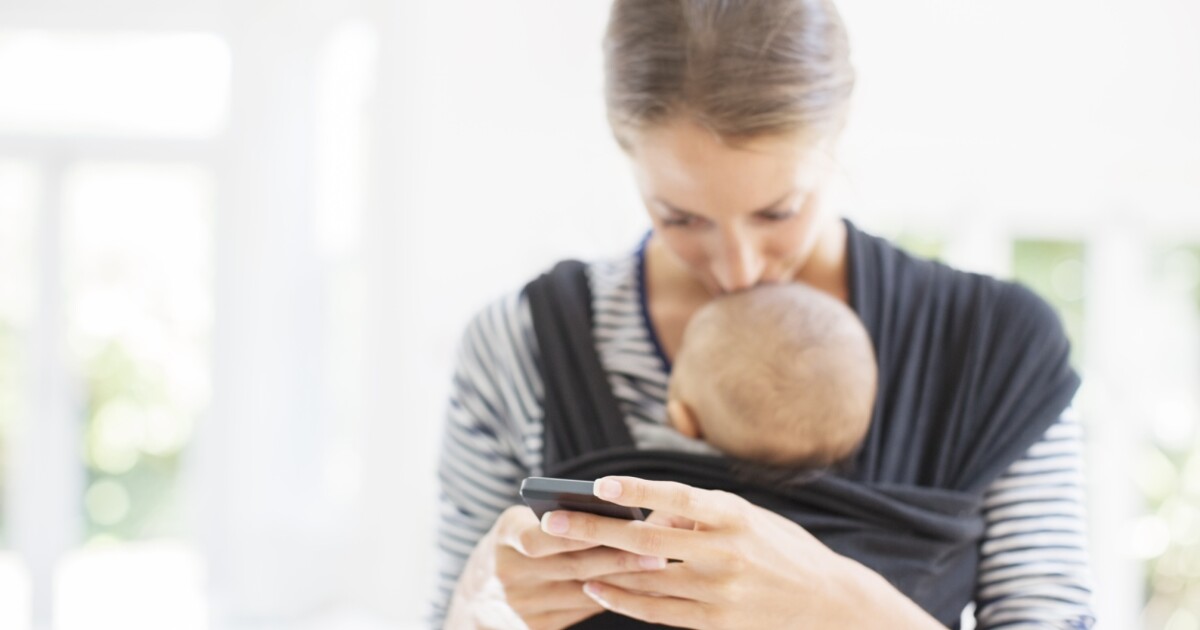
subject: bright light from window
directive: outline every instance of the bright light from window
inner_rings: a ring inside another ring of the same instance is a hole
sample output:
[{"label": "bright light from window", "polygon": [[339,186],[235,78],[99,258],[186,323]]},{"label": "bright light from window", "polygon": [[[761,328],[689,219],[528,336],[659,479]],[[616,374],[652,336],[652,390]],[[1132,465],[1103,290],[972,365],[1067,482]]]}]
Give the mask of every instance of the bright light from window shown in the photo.
[{"label": "bright light from window", "polygon": [[211,318],[211,177],[198,166],[127,163],[84,163],[68,171],[64,184],[65,217],[64,238],[68,339],[72,369],[81,377],[86,415],[84,451],[89,472],[85,503],[92,540],[135,540],[181,534],[180,511],[186,500],[178,477],[181,453],[190,441],[196,419],[207,407],[209,382],[207,345]]},{"label": "bright light from window", "polygon": [[4,593],[0,600],[0,628],[11,629],[20,629],[29,628],[31,624],[29,605],[30,597],[30,581],[27,568],[16,554],[8,553],[0,553],[0,593]]},{"label": "bright light from window", "polygon": [[[0,160],[0,499],[6,494],[9,485],[8,468],[11,457],[7,440],[12,427],[24,412],[25,399],[23,395],[28,371],[20,352],[23,329],[31,322],[34,310],[34,243],[36,238],[35,211],[39,189],[38,172],[31,164]],[[5,547],[8,529],[7,503],[0,500],[0,546]],[[10,627],[4,620],[4,611],[0,609],[0,628]],[[0,593],[7,592],[0,582]]]},{"label": "bright light from window", "polygon": [[107,135],[173,137],[210,137],[224,126],[229,97],[230,55],[226,42],[216,35],[200,33],[155,34],[135,33],[75,33],[32,31],[0,31],[0,85],[4,86],[0,104],[0,132],[27,135]]},{"label": "bright light from window", "polygon": [[[20,162],[0,160],[0,268],[3,272],[3,280],[0,284],[0,321],[7,320],[11,323],[27,323],[32,316],[33,308],[33,244],[35,237],[35,205],[38,201],[39,184],[37,171],[32,165]],[[0,99],[0,109],[7,98],[8,91],[5,87],[5,97]]]},{"label": "bright light from window", "polygon": [[316,212],[313,223],[313,237],[322,255],[332,259],[343,257],[356,250],[359,243],[366,147],[365,140],[367,101],[374,87],[377,42],[374,31],[368,23],[356,20],[342,25],[335,30],[323,47],[317,61],[317,147]]},{"label": "bright light from window", "polygon": [[186,546],[169,542],[142,543],[100,546],[72,553],[63,561],[57,582],[56,615],[58,630],[156,630],[162,628],[185,630],[200,630],[209,626],[203,587],[203,564],[198,554]]}]

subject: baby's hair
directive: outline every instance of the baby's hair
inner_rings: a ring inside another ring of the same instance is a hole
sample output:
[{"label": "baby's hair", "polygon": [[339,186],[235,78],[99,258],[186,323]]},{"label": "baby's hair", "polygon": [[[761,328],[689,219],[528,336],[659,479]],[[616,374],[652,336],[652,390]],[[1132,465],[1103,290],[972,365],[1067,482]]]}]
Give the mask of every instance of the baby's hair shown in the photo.
[{"label": "baby's hair", "polygon": [[[831,296],[801,283],[789,283],[756,288],[719,297],[697,312],[686,327],[683,346],[676,361],[671,396],[687,402],[708,441],[729,452],[729,445],[758,445],[753,449],[731,455],[777,464],[815,468],[830,467],[853,455],[870,422],[876,385],[876,364],[870,337],[853,311]],[[773,447],[784,444],[785,461]]]}]

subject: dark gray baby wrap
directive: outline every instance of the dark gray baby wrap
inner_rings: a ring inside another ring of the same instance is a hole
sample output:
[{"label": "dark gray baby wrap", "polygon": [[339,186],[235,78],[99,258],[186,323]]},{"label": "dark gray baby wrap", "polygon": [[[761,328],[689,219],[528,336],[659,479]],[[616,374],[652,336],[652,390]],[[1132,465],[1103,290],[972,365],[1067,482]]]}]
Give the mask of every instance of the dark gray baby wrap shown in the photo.
[{"label": "dark gray baby wrap", "polygon": [[[795,478],[755,475],[755,468],[725,458],[636,448],[597,355],[592,332],[591,297],[583,264],[567,260],[526,286],[539,349],[539,368],[545,383],[544,475],[588,480],[607,475],[630,475],[728,491],[795,521],[835,551],[869,566],[945,625],[957,629],[962,610],[972,600],[983,528],[981,509],[984,490],[1041,437],[1069,403],[1080,382],[1068,362],[1069,346],[1057,317],[1042,300],[1020,286],[915,258],[847,222],[850,304],[866,326],[875,345],[879,369],[878,393],[870,430],[858,455],[847,469],[818,475],[797,474]],[[576,628],[634,628],[655,626],[607,612],[580,623]]]}]

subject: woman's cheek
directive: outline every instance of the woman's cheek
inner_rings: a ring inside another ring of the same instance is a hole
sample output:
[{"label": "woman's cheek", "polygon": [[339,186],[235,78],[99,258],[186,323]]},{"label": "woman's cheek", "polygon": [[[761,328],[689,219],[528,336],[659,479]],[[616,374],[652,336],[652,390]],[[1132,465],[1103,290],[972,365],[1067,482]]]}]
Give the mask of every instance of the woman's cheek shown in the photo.
[{"label": "woman's cheek", "polygon": [[774,266],[790,271],[792,267],[800,266],[807,255],[807,243],[809,232],[806,226],[798,221],[793,224],[777,231],[770,240],[768,255]]},{"label": "woman's cheek", "polygon": [[823,217],[818,213],[810,211],[803,213],[785,229],[779,230],[773,240],[773,250],[780,259],[788,261],[793,266],[803,266],[819,238],[819,233],[823,227]]},{"label": "woman's cheek", "polygon": [[684,234],[670,234],[671,230],[667,230],[664,234],[664,241],[670,251],[686,266],[694,271],[706,271],[707,263],[707,257],[704,244],[699,238]]}]

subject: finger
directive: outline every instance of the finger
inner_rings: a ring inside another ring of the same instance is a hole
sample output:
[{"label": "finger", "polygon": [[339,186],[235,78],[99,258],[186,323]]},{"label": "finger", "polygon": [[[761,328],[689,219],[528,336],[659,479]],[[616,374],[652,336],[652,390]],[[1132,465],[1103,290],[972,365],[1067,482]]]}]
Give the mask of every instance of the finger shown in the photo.
[{"label": "finger", "polygon": [[661,511],[654,511],[646,519],[647,523],[682,529],[695,529],[695,521],[675,515],[671,515]]},{"label": "finger", "polygon": [[528,506],[512,506],[501,515],[501,522],[497,532],[498,542],[514,549],[526,557],[537,558],[586,549],[597,546],[596,544],[549,535],[543,531],[537,518]]},{"label": "finger", "polygon": [[654,596],[630,592],[619,587],[593,582],[586,582],[583,589],[586,594],[607,610],[650,623],[689,628],[700,628],[712,624],[713,620],[707,618],[705,607],[698,602],[681,598]]},{"label": "finger", "polygon": [[738,498],[728,493],[701,489],[675,482],[645,480],[633,477],[610,476],[596,479],[593,490],[595,496],[624,506],[645,508],[711,525],[720,525],[730,522],[730,514],[740,514],[737,504]]},{"label": "finger", "polygon": [[586,580],[616,573],[639,573],[647,571],[656,571],[666,568],[667,562],[665,558],[641,555],[607,547],[561,554],[550,558],[538,559],[538,575],[546,580]]},{"label": "finger", "polygon": [[554,511],[545,513],[542,520],[542,528],[551,535],[602,545],[646,556],[687,560],[705,553],[709,542],[704,533],[649,524],[642,521],[630,521],[580,512]]},{"label": "finger", "polygon": [[654,572],[624,573],[603,576],[589,581],[622,588],[627,591],[660,596],[665,596],[705,602],[705,580],[687,567],[687,563],[676,563],[663,570]]},{"label": "finger", "polygon": [[508,605],[523,618],[549,613],[575,610],[588,609],[595,605],[594,601],[582,592],[582,582],[572,580],[537,583],[515,588],[506,588],[505,595]]},{"label": "finger", "polygon": [[603,611],[602,607],[589,598],[588,603],[588,608],[584,609],[567,611],[557,611],[533,616],[525,620],[530,630],[559,630],[570,627]]}]

